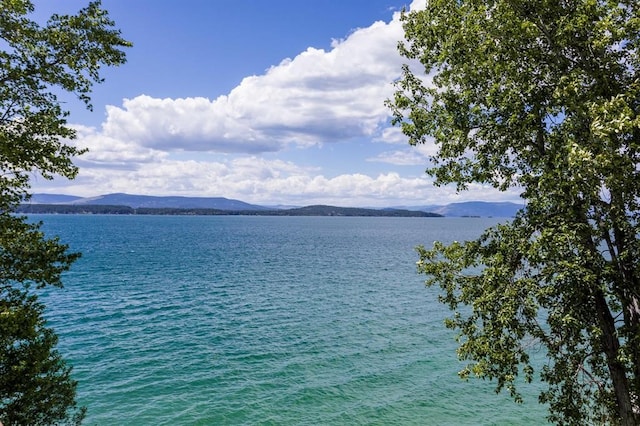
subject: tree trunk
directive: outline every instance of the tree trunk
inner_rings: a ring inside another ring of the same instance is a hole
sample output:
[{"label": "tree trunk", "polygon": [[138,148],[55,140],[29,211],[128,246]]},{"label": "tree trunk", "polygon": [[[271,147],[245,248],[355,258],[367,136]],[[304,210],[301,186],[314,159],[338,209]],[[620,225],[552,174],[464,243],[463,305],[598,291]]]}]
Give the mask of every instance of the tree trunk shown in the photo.
[{"label": "tree trunk", "polygon": [[612,381],[620,424],[624,426],[636,426],[640,424],[640,420],[634,410],[629,385],[624,366],[618,359],[620,345],[617,336],[614,320],[609,309],[605,298],[601,291],[597,291],[595,295],[597,314],[602,330],[602,343],[604,352],[606,356],[609,371]]},{"label": "tree trunk", "polygon": [[634,364],[633,374],[634,372],[634,392],[632,395],[632,401],[634,412],[639,424],[640,412],[640,361],[640,299],[636,295],[632,295],[629,302],[627,309],[629,313],[629,319],[632,337],[630,339],[630,343],[632,350],[632,361]]}]

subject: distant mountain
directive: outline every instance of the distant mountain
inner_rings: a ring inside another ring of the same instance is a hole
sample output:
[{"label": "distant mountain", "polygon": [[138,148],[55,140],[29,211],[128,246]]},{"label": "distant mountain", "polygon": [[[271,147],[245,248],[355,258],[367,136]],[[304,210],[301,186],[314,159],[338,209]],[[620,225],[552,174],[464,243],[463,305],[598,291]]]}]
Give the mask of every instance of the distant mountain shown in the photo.
[{"label": "distant mountain", "polygon": [[520,208],[524,207],[520,204],[507,202],[488,202],[478,201],[454,203],[445,205],[413,206],[409,207],[405,206],[386,209],[361,209],[325,206],[316,206],[296,207],[279,205],[266,207],[247,203],[242,201],[220,197],[198,197],[134,195],[122,193],[115,193],[86,198],[69,195],[53,194],[34,194],[27,204],[87,206],[91,205],[108,206],[124,206],[136,209],[142,208],[159,209],[179,209],[188,210],[203,209],[242,212],[259,211],[269,211],[276,215],[275,209],[285,211],[287,215],[369,215],[365,211],[355,214],[355,210],[386,211],[391,212],[383,215],[405,215],[397,211],[409,211],[426,212],[451,217],[473,216],[490,217],[513,217]]},{"label": "distant mountain", "polygon": [[452,203],[440,206],[427,206],[421,209],[422,210],[441,214],[450,217],[476,216],[485,217],[514,217],[519,209],[523,208],[523,205],[509,202],[492,202],[473,201],[469,202]]},{"label": "distant mountain", "polygon": [[[47,194],[35,194],[30,203],[45,204],[99,205],[120,206],[127,206],[133,208],[167,208],[190,209],[208,209],[231,210],[267,210],[266,207],[251,204],[236,200],[219,197],[197,197],[133,195],[121,193],[115,193],[86,198],[66,196],[59,196],[51,195],[49,201],[43,201],[47,198]],[[54,197],[70,197],[70,199],[56,198]]]},{"label": "distant mountain", "polygon": [[133,208],[129,206],[100,204],[22,204],[16,211],[20,213],[31,214],[79,214],[154,215],[241,215],[276,216],[339,216],[392,217],[441,217],[437,214],[419,211],[392,209],[382,209],[351,208],[321,205],[309,206],[300,208],[267,210],[258,209],[248,210],[228,210],[201,208],[155,208],[143,207]]},{"label": "distant mountain", "polygon": [[29,202],[35,204],[68,204],[82,199],[82,197],[74,196],[70,195],[54,194],[33,194]]},{"label": "distant mountain", "polygon": [[269,212],[275,215],[290,216],[363,216],[406,217],[441,217],[438,214],[420,211],[415,211],[400,209],[373,209],[363,208],[341,207],[325,205],[314,205],[303,207]]}]

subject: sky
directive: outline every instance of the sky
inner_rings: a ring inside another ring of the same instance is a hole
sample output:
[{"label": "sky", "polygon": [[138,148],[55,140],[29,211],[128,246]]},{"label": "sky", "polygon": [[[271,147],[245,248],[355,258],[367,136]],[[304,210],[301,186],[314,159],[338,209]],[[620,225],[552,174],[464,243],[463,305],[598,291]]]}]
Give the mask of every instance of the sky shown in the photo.
[{"label": "sky", "polygon": [[[409,2],[394,0],[180,0],[102,0],[102,5],[133,47],[127,50],[127,64],[102,71],[106,82],[95,86],[92,95],[93,111],[87,111],[78,100],[62,97],[70,113],[69,124],[77,130],[78,138],[70,143],[90,150],[75,160],[81,171],[72,182],[62,178],[49,181],[33,176],[32,192],[89,196],[120,192],[133,194],[224,197],[256,204],[297,206],[316,204],[367,207],[420,206],[475,200],[494,201],[518,201],[517,192],[500,193],[491,188],[473,184],[467,192],[457,193],[454,187],[435,187],[425,172],[434,144],[411,147],[398,128],[390,126],[390,112],[383,102],[394,95],[393,81],[399,77],[404,59],[397,53],[397,44],[403,37],[400,10],[420,7],[424,0]],[[73,13],[87,5],[87,0],[35,0],[37,20],[55,13]]]}]

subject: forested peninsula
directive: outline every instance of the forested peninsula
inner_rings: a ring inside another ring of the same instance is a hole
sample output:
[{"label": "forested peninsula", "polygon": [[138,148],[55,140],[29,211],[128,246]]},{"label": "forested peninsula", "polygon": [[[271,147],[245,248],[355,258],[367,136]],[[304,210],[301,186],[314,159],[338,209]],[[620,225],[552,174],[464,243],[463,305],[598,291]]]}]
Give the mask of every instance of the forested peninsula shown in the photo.
[{"label": "forested peninsula", "polygon": [[265,210],[228,210],[205,208],[156,208],[142,207],[134,208],[129,206],[115,205],[93,205],[89,204],[79,205],[49,204],[21,204],[17,210],[18,213],[29,214],[103,214],[126,215],[200,215],[204,216],[221,215],[272,216],[336,216],[359,217],[444,217],[436,213],[398,209],[377,209],[342,207],[323,205],[315,205],[298,208]]}]

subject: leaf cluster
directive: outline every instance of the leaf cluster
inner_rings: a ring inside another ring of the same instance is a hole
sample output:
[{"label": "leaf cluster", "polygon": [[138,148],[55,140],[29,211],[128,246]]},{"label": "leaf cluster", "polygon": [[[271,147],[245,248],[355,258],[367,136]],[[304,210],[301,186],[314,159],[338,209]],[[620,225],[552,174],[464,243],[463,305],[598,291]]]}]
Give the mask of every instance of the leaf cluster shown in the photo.
[{"label": "leaf cluster", "polygon": [[63,110],[56,93],[61,91],[73,93],[90,108],[90,94],[93,84],[101,82],[100,71],[102,67],[122,64],[126,60],[123,48],[132,45],[121,37],[119,30],[113,28],[114,23],[100,6],[100,2],[93,2],[75,15],[53,15],[43,27],[28,17],[35,7],[29,0],[1,0],[0,5],[0,38],[5,49],[0,52],[0,192],[2,196],[0,207],[8,209],[7,201],[15,202],[27,196],[30,173],[35,171],[48,180],[58,175],[73,179],[78,171],[72,161],[73,157],[85,151],[67,143],[75,137],[75,131],[67,125],[66,119],[68,112]]},{"label": "leaf cluster", "polygon": [[71,369],[64,361],[59,352],[54,349],[58,339],[52,329],[46,327],[43,317],[44,305],[38,302],[36,296],[11,288],[4,288],[0,293],[0,384],[2,407],[2,422],[7,425],[40,425],[57,424],[62,421],[72,424],[80,424],[85,412],[84,408],[77,408],[75,397],[77,382],[71,379]]},{"label": "leaf cluster", "polygon": [[90,94],[93,84],[103,81],[100,74],[102,67],[122,64],[125,60],[124,48],[131,44],[123,39],[99,1],[91,3],[75,15],[53,15],[44,26],[30,18],[35,6],[28,0],[0,0],[0,418],[3,425],[79,424],[84,415],[84,408],[78,408],[75,401],[76,383],[70,376],[71,370],[56,349],[57,337],[43,319],[44,305],[38,301],[37,290],[47,286],[62,287],[62,275],[79,256],[56,238],[47,238],[38,225],[14,214],[20,203],[29,197],[30,179],[36,173],[48,180],[57,175],[72,179],[78,171],[72,160],[85,151],[71,143],[77,134],[66,122],[68,115],[57,95],[66,92],[74,94],[91,109]]},{"label": "leaf cluster", "polygon": [[[387,103],[411,144],[435,143],[438,149],[427,171],[438,185],[454,184],[462,191],[471,183],[488,184],[500,190],[519,187],[527,205],[513,221],[487,230],[478,240],[448,245],[436,243],[432,249],[419,248],[419,270],[428,276],[427,284],[442,287],[441,300],[455,312],[447,325],[460,331],[459,355],[471,363],[460,373],[464,377],[474,375],[497,380],[497,390],[506,389],[519,401],[518,375],[529,381],[535,379],[533,355],[542,352],[547,362],[539,369],[539,377],[549,385],[539,399],[550,406],[550,420],[574,425],[604,422],[640,424],[640,258],[638,205],[640,195],[640,7],[636,1],[581,0],[575,1],[521,0],[431,0],[424,10],[404,14],[405,41],[400,44],[400,52],[414,64],[405,66],[394,98]],[[422,72],[415,71],[415,62],[422,64]]]},{"label": "leaf cluster", "polygon": [[40,224],[27,222],[25,218],[3,212],[0,216],[0,419],[4,425],[41,425],[67,423],[79,424],[84,416],[85,409],[77,407],[75,396],[77,384],[71,377],[71,367],[67,366],[61,355],[55,348],[58,340],[53,330],[47,327],[43,316],[44,306],[32,290],[51,286],[62,287],[61,276],[80,255],[69,252],[68,247],[55,238],[46,238],[40,229]]}]

